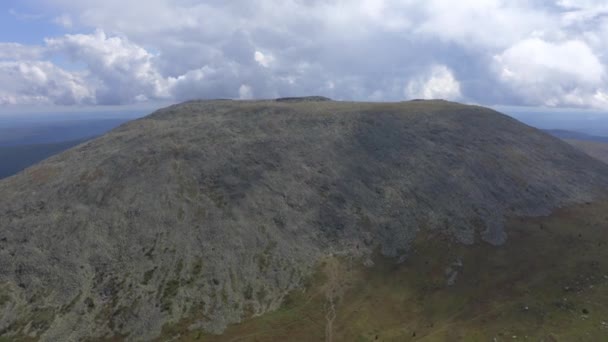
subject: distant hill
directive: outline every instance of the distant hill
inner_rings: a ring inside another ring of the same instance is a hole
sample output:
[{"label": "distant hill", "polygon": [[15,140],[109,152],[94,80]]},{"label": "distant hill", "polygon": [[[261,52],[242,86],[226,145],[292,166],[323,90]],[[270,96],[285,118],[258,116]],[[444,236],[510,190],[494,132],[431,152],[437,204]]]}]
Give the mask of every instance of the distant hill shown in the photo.
[{"label": "distant hill", "polygon": [[574,131],[553,129],[544,131],[556,137],[560,138],[591,156],[604,162],[608,163],[608,137],[591,135]]},{"label": "distant hill", "polygon": [[52,157],[0,182],[0,340],[81,341],[159,340],[164,341],[216,340],[249,341],[334,340],[353,341],[406,341],[427,336],[430,341],[487,341],[529,337],[533,340],[601,340],[605,333],[608,263],[605,207],[595,204],[608,190],[608,166],[557,138],[490,109],[443,101],[415,101],[395,103],[363,103],[291,98],[286,101],[192,101],[164,108]]},{"label": "distant hill", "polygon": [[565,141],[578,148],[591,156],[600,160],[608,164],[608,142],[589,141],[583,140],[569,139],[565,139]]},{"label": "distant hill", "polygon": [[556,129],[548,129],[544,131],[556,137],[563,139],[570,139],[586,141],[590,141],[603,142],[608,143],[608,136],[603,136],[591,135],[579,132],[566,130]]},{"label": "distant hill", "polygon": [[608,113],[599,111],[571,110],[561,110],[555,109],[551,110],[529,111],[512,108],[504,108],[498,107],[498,109],[517,119],[526,124],[542,129],[554,130],[552,129],[580,132],[595,136],[608,136]]},{"label": "distant hill", "polygon": [[8,146],[0,146],[0,179],[10,176],[24,169],[49,157],[89,140],[90,139],[79,139],[81,140],[65,141],[67,142],[30,145]]}]

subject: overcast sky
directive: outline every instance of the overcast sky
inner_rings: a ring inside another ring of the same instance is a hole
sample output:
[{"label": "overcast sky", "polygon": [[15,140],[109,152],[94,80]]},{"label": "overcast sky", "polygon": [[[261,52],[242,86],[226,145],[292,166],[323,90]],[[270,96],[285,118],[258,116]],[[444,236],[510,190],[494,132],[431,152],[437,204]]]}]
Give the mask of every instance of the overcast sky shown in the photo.
[{"label": "overcast sky", "polygon": [[156,101],[173,102],[196,98],[271,98],[283,96],[324,95],[335,99],[384,101],[417,98],[440,98],[487,105],[570,107],[608,109],[608,2],[604,0],[400,0],[231,0],[145,0],[3,0],[0,5],[0,108],[13,105],[131,105]]}]

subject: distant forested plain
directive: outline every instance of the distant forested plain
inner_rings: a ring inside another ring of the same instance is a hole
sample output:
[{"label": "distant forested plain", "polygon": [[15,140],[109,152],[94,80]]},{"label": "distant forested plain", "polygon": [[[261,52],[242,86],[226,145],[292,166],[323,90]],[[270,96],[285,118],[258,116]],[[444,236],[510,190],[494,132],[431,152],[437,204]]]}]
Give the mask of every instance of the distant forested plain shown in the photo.
[{"label": "distant forested plain", "polygon": [[504,107],[496,107],[495,109],[508,115],[526,124],[540,129],[552,131],[551,133],[557,133],[560,138],[564,138],[564,132],[568,132],[586,136],[586,139],[592,137],[608,137],[608,112],[593,111],[587,110],[545,110],[529,111]]},{"label": "distant forested plain", "polygon": [[83,139],[77,140],[56,143],[10,146],[0,146],[0,179],[13,175],[30,166],[51,156],[66,150],[83,142],[89,139]]},{"label": "distant forested plain", "polygon": [[0,122],[0,146],[16,146],[31,145],[48,144],[65,142],[84,139],[100,135],[127,121],[126,119],[93,119],[91,120],[69,120],[42,122]]},{"label": "distant forested plain", "polygon": [[28,167],[54,155],[102,134],[130,120],[127,118],[101,118],[72,120],[68,119],[61,119],[36,121],[20,119],[0,118],[0,179],[11,176]]}]

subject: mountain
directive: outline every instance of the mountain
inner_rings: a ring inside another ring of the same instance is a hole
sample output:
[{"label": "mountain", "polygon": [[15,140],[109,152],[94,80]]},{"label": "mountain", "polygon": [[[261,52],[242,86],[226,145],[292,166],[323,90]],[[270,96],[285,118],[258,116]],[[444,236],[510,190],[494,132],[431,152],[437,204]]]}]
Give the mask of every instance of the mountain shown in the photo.
[{"label": "mountain", "polygon": [[26,168],[51,156],[82,143],[89,139],[82,139],[80,140],[68,141],[64,142],[32,145],[4,146],[0,146],[0,159],[2,162],[0,165],[0,179],[10,176]]},{"label": "mountain", "polygon": [[[538,218],[564,209],[578,206],[601,213],[600,200],[608,187],[608,166],[556,138],[492,110],[444,101],[417,101],[394,103],[337,102],[319,98],[290,99],[277,101],[193,101],[165,108],[60,154],[0,182],[0,334],[8,339],[81,340],[220,339],[216,334],[241,331],[240,339],[253,340],[257,334],[286,333],[269,339],[284,340],[303,326],[310,335],[322,330],[327,341],[336,336],[378,340],[380,335],[413,337],[432,327],[430,316],[450,324],[451,310],[469,308],[470,317],[476,317],[475,309],[517,293],[521,284],[560,284],[539,270],[575,269],[581,272],[593,261],[600,279],[605,266],[602,258],[589,254],[601,240],[604,215],[590,215],[562,226],[562,221],[540,229]],[[426,317],[415,331],[394,327],[386,331],[367,325],[358,310],[385,293],[386,303],[416,310],[400,312],[390,304],[369,322],[385,317],[414,322]],[[362,290],[350,296],[347,289],[374,285],[380,290],[392,286],[404,291],[366,292]],[[435,294],[468,290],[480,290],[446,302]],[[556,258],[568,254],[564,247],[589,242],[565,262]],[[343,307],[352,309],[348,327],[340,319]],[[300,324],[294,313],[310,315],[310,322]],[[582,225],[592,224],[594,230],[576,232]],[[477,293],[485,302],[470,301]],[[432,311],[419,310],[428,301]],[[350,306],[340,298],[353,298]]]}]

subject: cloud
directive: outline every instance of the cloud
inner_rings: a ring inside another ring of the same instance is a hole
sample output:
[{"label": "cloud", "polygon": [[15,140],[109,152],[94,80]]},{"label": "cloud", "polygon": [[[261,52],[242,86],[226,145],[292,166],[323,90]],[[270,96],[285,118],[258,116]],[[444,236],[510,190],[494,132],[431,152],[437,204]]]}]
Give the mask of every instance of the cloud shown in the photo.
[{"label": "cloud", "polygon": [[103,30],[98,30],[93,34],[87,35],[83,34],[69,35],[59,38],[51,38],[46,40],[47,48],[53,52],[65,54],[74,60],[85,63],[89,72],[89,77],[93,83],[97,83],[96,92],[97,104],[120,104],[151,99],[163,99],[169,97],[168,81],[160,75],[154,64],[154,56],[143,48],[130,42],[126,37],[108,37]]},{"label": "cloud", "polygon": [[17,43],[4,43],[0,42],[0,60],[36,60],[42,58],[44,51],[44,49],[38,46],[28,46]]},{"label": "cloud", "polygon": [[[88,33],[48,37],[44,46],[0,45],[0,59],[13,62],[50,61],[65,56],[75,67],[54,65],[55,69],[81,81],[90,96],[75,97],[75,101],[91,101],[98,104],[122,104],[161,99],[176,101],[195,98],[257,98],[317,94],[345,100],[401,100],[414,97],[455,99],[483,104],[571,106],[608,108],[606,101],[608,85],[604,70],[608,62],[608,43],[604,38],[608,32],[607,6],[604,1],[575,0],[465,0],[457,2],[445,0],[412,1],[388,0],[325,0],[245,1],[149,0],[144,6],[137,0],[41,0],[36,11],[50,11],[60,27],[84,30]],[[24,92],[39,93],[46,102],[46,89],[17,87],[0,83],[0,90],[18,100]],[[55,72],[48,77],[64,77]]]},{"label": "cloud", "polygon": [[[78,34],[46,39],[46,46],[26,46],[14,43],[0,43],[0,60],[7,60],[1,65],[0,90],[3,93],[1,103],[17,104],[23,102],[29,104],[36,102],[55,104],[91,104],[110,105],[127,104],[151,100],[164,100],[172,97],[170,85],[176,83],[175,79],[161,76],[155,63],[155,56],[139,46],[130,42],[127,38],[118,36],[107,36],[104,31],[98,30],[92,34]],[[79,71],[67,71],[48,61],[38,60],[47,56],[64,56],[76,63],[83,63],[87,68]]]},{"label": "cloud", "polygon": [[454,78],[452,71],[443,65],[438,65],[432,67],[427,75],[411,80],[407,86],[404,94],[409,98],[428,99],[441,99],[456,100],[461,97],[460,83]]},{"label": "cloud", "polygon": [[253,91],[251,87],[251,86],[243,84],[239,88],[239,99],[245,100],[252,99],[253,97]]},{"label": "cloud", "polygon": [[254,56],[254,60],[260,65],[266,68],[270,67],[271,63],[275,60],[273,56],[268,54],[266,55],[259,51],[255,51]]},{"label": "cloud", "polygon": [[554,19],[544,10],[536,8],[533,1],[513,0],[509,1],[495,0],[462,0],[457,2],[440,0],[431,0],[421,9],[423,19],[417,29],[418,32],[446,41],[454,42],[475,48],[480,47],[487,49],[505,47],[538,32],[555,31],[558,27]]},{"label": "cloud", "polygon": [[4,62],[0,61],[0,82],[3,86],[0,90],[0,104],[55,104],[64,105],[85,104],[93,102],[93,96],[84,78],[79,75],[66,72],[58,68],[49,62]]},{"label": "cloud", "polygon": [[8,10],[8,13],[15,18],[22,21],[35,21],[44,18],[44,15],[40,13],[29,13],[18,11],[13,8],[12,8]]},{"label": "cloud", "polygon": [[74,25],[73,21],[70,15],[66,14],[62,14],[62,15],[55,17],[53,20],[54,23],[65,28],[71,29]]},{"label": "cloud", "polygon": [[586,43],[578,40],[573,40],[557,43],[547,42],[537,38],[522,41],[494,57],[496,70],[500,80],[510,88],[529,105],[560,106],[582,106],[586,104],[594,106],[604,106],[608,104],[602,100],[602,94],[606,85],[606,72],[605,67]]},{"label": "cloud", "polygon": [[171,97],[179,101],[195,99],[226,98],[239,98],[239,87],[237,71],[227,65],[221,69],[216,69],[210,66],[206,66],[199,69],[189,71],[185,74],[177,77],[170,77],[169,82]]}]

